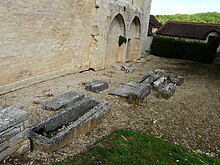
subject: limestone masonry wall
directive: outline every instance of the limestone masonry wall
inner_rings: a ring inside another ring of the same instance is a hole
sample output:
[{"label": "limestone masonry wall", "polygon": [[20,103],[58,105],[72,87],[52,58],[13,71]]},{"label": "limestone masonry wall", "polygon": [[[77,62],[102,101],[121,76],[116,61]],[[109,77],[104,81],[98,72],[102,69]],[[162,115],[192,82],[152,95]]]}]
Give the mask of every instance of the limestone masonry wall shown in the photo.
[{"label": "limestone masonry wall", "polygon": [[[102,69],[108,64],[112,64],[116,62],[122,62],[126,60],[135,60],[141,56],[141,52],[145,51],[146,35],[148,24],[151,0],[58,0],[31,1],[21,0],[8,0],[6,1],[0,1],[0,70],[0,94],[35,83],[63,75],[87,69],[91,67],[97,70]],[[119,35],[126,37],[128,42],[119,47],[118,42]]]},{"label": "limestone masonry wall", "polygon": [[19,109],[11,108],[12,109],[8,109],[0,110],[0,162],[6,158],[10,156],[12,157],[17,156],[26,152],[29,151],[30,147],[29,133],[29,129],[27,129],[27,125],[26,121],[28,116],[27,112],[24,111]]}]

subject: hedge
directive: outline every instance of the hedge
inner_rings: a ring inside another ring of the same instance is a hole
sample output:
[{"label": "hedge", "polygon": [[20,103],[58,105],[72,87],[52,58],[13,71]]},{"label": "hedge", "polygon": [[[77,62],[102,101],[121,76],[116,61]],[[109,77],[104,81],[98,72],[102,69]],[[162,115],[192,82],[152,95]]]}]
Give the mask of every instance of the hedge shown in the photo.
[{"label": "hedge", "polygon": [[183,39],[174,39],[156,36],[153,40],[151,46],[151,51],[150,53],[154,55],[163,57],[181,59],[199,62],[206,63],[212,63],[216,53],[216,50],[219,45],[220,41],[220,37],[217,37],[207,43],[203,43],[195,41],[191,42],[184,41]]}]

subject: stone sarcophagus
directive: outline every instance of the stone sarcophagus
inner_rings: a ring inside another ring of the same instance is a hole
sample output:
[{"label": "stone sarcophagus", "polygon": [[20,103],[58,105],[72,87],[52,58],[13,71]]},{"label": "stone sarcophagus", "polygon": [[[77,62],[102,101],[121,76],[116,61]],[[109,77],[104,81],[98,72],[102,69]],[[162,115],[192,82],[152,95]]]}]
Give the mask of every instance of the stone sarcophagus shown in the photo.
[{"label": "stone sarcophagus", "polygon": [[[70,102],[63,108],[59,109],[58,113],[53,116],[45,121],[42,122],[32,127],[30,133],[33,145],[33,149],[43,150],[47,152],[55,151],[64,146],[77,137],[82,134],[84,134],[95,127],[98,123],[102,116],[109,110],[108,106],[106,102],[99,102],[88,97],[82,97],[81,100]],[[56,100],[58,99],[53,99]]]}]

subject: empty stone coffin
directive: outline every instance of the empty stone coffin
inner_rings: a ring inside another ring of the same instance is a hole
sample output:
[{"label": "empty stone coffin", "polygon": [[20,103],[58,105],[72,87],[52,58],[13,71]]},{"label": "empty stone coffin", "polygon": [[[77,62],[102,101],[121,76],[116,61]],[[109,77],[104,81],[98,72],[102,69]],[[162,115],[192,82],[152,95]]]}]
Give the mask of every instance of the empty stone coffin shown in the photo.
[{"label": "empty stone coffin", "polygon": [[72,103],[68,102],[68,104],[62,108],[52,117],[31,128],[31,137],[33,141],[33,149],[43,150],[47,152],[55,151],[64,146],[77,137],[82,134],[84,134],[95,127],[98,123],[102,116],[109,110],[107,102],[99,102],[88,97],[84,97],[76,102],[75,99]]}]

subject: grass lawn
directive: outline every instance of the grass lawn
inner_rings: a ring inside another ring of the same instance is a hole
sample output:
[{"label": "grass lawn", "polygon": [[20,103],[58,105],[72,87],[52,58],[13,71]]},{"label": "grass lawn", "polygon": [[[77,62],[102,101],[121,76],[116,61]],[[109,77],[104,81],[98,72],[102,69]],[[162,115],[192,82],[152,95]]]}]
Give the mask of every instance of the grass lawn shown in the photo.
[{"label": "grass lawn", "polygon": [[80,165],[82,164],[89,165],[93,164],[96,165],[100,164],[113,165],[167,165],[220,165],[220,159],[210,157],[196,153],[189,149],[185,147],[181,146],[177,146],[164,141],[162,139],[144,135],[139,133],[127,130],[117,130],[112,133],[100,141],[87,151],[72,158],[67,159],[62,162],[55,163],[55,165],[68,165],[75,164]]}]

